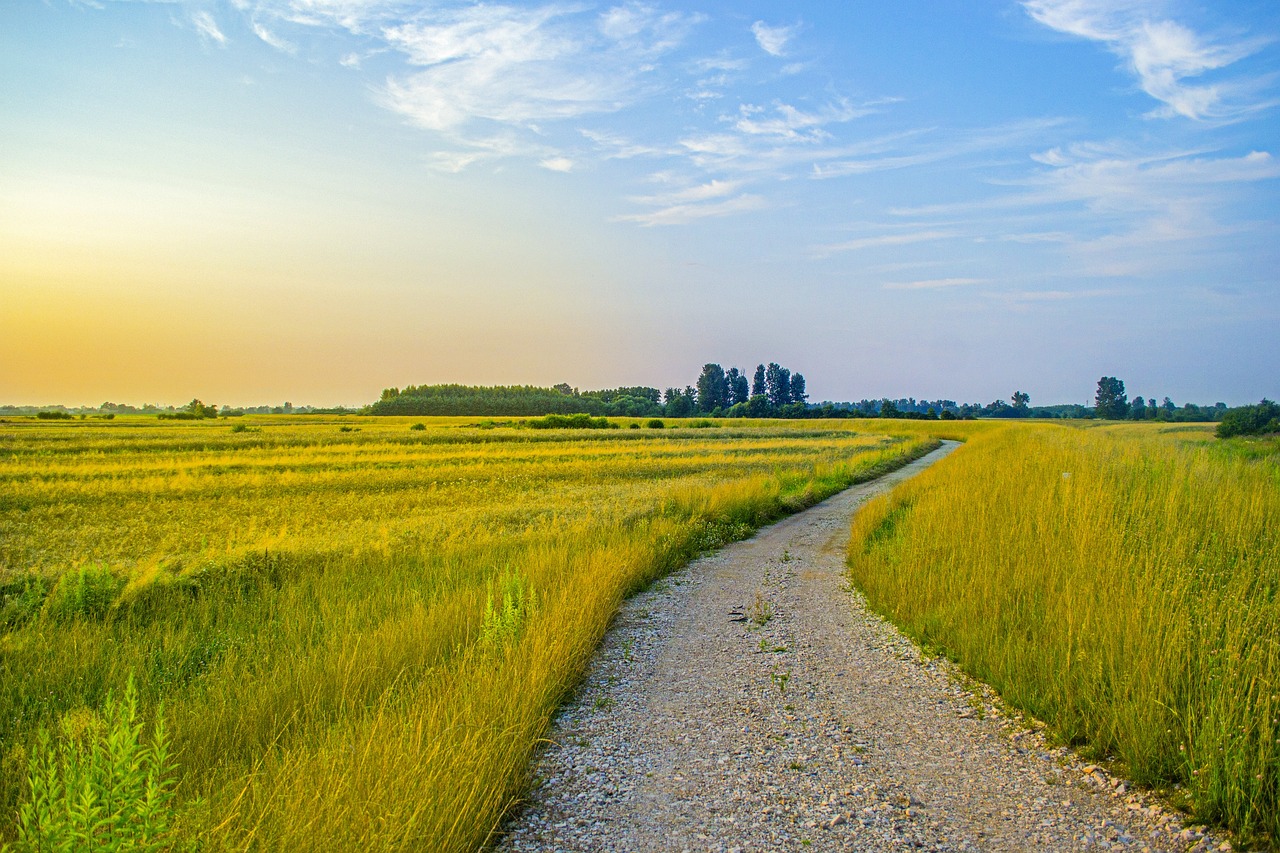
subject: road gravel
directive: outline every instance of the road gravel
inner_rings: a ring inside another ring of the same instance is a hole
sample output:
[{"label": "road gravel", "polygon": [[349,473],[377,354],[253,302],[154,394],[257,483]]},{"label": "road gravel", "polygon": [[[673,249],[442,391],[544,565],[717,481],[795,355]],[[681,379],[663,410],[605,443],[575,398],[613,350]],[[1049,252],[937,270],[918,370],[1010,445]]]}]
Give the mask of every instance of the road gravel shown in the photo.
[{"label": "road gravel", "polygon": [[970,850],[1202,850],[1231,848],[1109,773],[1045,742],[1039,724],[1005,712],[992,690],[967,679],[947,660],[928,657],[869,608],[845,577],[845,551],[851,517],[863,503],[956,450],[952,441],[934,453],[872,483],[852,488],[693,563],[625,603],[579,689],[558,715],[534,770],[536,785],[496,840],[499,851],[607,851]]}]

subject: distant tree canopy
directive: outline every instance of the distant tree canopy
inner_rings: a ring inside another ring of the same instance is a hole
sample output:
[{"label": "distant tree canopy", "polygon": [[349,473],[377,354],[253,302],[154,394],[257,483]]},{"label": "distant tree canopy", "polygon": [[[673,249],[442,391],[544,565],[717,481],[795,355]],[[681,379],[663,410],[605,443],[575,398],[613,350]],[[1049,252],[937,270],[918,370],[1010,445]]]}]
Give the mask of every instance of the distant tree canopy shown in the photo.
[{"label": "distant tree canopy", "polygon": [[643,417],[665,414],[658,388],[629,387],[579,393],[565,383],[550,389],[531,386],[467,386],[456,384],[389,388],[383,391],[380,399],[370,407],[370,413],[376,415],[444,416],[449,415],[482,416],[537,416],[553,414],[586,414],[594,416],[622,416]]},{"label": "distant tree canopy", "polygon": [[1223,438],[1274,433],[1280,433],[1280,405],[1265,398],[1258,404],[1229,409],[1224,414],[1216,430],[1217,437]]},{"label": "distant tree canopy", "polygon": [[584,414],[593,417],[657,418],[662,417],[836,418],[877,417],[916,419],[1026,418],[1125,418],[1185,422],[1222,420],[1227,406],[1175,405],[1168,396],[1158,405],[1155,397],[1136,397],[1130,405],[1123,382],[1115,377],[1100,378],[1095,406],[1075,404],[1031,407],[1029,394],[1017,389],[1009,399],[985,404],[910,398],[810,403],[805,377],[775,362],[758,364],[751,373],[709,361],[692,384],[660,390],[656,387],[638,386],[584,392],[564,382],[549,388],[530,386],[467,386],[458,384],[413,386],[384,389],[380,399],[364,411],[377,415],[519,417]]},{"label": "distant tree canopy", "polygon": [[448,415],[517,417],[582,414],[598,417],[694,417],[700,415],[744,417],[804,417],[809,413],[805,378],[774,362],[755,368],[756,390],[737,366],[725,370],[719,363],[706,363],[694,384],[679,388],[626,387],[597,391],[580,391],[563,382],[550,388],[531,386],[499,386],[429,385],[386,388],[368,412],[377,415],[443,416]]}]

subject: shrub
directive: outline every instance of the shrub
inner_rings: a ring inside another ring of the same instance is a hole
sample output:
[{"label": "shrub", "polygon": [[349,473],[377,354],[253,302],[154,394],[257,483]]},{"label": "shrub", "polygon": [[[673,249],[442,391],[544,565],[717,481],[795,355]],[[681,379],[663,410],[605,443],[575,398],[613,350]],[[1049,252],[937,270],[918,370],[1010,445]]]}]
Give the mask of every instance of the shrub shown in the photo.
[{"label": "shrub", "polygon": [[607,418],[601,417],[594,418],[587,414],[562,415],[553,414],[537,419],[532,419],[524,422],[527,427],[534,429],[602,429],[619,428],[616,424],[611,423]]},{"label": "shrub", "polygon": [[242,433],[247,431],[248,427],[243,423],[237,423],[231,426],[231,433]]},{"label": "shrub", "polygon": [[427,426],[423,423],[414,423],[408,428],[412,431],[425,431]]},{"label": "shrub", "polygon": [[101,714],[85,711],[68,713],[60,722],[60,741],[55,745],[47,729],[40,729],[36,750],[28,762],[29,801],[20,808],[17,851],[101,850],[106,851],[157,851],[171,847],[170,828],[172,813],[174,763],[169,753],[162,713],[157,712],[150,745],[141,743],[142,725],[138,720],[136,690],[131,676],[120,701],[109,694]]},{"label": "shrub", "polygon": [[663,429],[665,425],[663,420],[654,418],[656,419],[651,419],[646,423],[646,427],[652,429]]},{"label": "shrub", "polygon": [[116,577],[106,565],[87,565],[64,573],[44,602],[43,611],[48,618],[64,622],[76,618],[101,618],[106,615],[124,584],[123,579]]},{"label": "shrub", "polygon": [[1259,435],[1280,432],[1280,405],[1264,398],[1259,404],[1234,408],[1226,413],[1217,428],[1216,433],[1219,438],[1224,438],[1247,435]]},{"label": "shrub", "polygon": [[700,419],[692,422],[687,426],[690,428],[697,429],[718,428],[718,424],[711,420],[707,419]]},{"label": "shrub", "polygon": [[62,411],[41,411],[36,414],[37,419],[48,420],[69,420],[73,419],[73,414]]}]

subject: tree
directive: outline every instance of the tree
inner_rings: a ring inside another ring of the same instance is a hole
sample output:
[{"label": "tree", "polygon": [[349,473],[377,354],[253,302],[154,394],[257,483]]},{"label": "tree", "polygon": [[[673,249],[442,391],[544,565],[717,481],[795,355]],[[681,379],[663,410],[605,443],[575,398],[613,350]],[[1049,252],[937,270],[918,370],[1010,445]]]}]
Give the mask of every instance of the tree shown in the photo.
[{"label": "tree", "polygon": [[698,407],[701,411],[709,413],[719,409],[723,410],[728,407],[729,386],[725,372],[720,364],[709,363],[704,365],[702,372],[697,381],[697,395]]},{"label": "tree", "polygon": [[1137,396],[1132,400],[1130,416],[1132,420],[1144,420],[1146,417],[1146,404],[1143,396]]},{"label": "tree", "polygon": [[566,396],[572,396],[575,390],[567,383],[559,383],[552,386],[553,389]]},{"label": "tree", "polygon": [[183,410],[197,418],[208,418],[210,419],[218,417],[218,407],[215,405],[207,405],[197,398],[191,401]]},{"label": "tree", "polygon": [[757,394],[751,396],[746,404],[746,412],[749,417],[758,418],[768,417],[775,414],[767,396],[763,394]]},{"label": "tree", "polygon": [[665,410],[665,414],[669,417],[689,417],[695,413],[695,391],[690,387],[686,387],[684,392],[674,389],[668,389]]},{"label": "tree", "polygon": [[1011,398],[1013,408],[1019,416],[1025,416],[1027,412],[1030,396],[1024,392],[1020,391],[1015,391]]},{"label": "tree", "polygon": [[750,397],[750,387],[748,378],[736,367],[731,367],[726,374],[729,390],[728,403],[734,405],[747,402]]},{"label": "tree", "polygon": [[736,382],[740,374],[739,369],[735,366],[728,369],[725,374],[727,391],[726,398],[726,408],[743,401],[738,399],[736,393]]},{"label": "tree", "polygon": [[791,401],[797,403],[805,403],[808,396],[806,392],[806,382],[804,377],[801,373],[797,373],[791,376],[790,385],[790,393]]},{"label": "tree", "polygon": [[775,408],[785,405],[791,401],[790,386],[790,371],[776,363],[771,363],[767,367],[765,377],[766,395]]},{"label": "tree", "polygon": [[1129,406],[1123,381],[1113,377],[1102,377],[1098,382],[1095,403],[1095,413],[1098,418],[1118,420],[1126,418],[1129,411]]},{"label": "tree", "polygon": [[901,414],[894,401],[886,398],[882,400],[878,416],[882,418],[899,418]]},{"label": "tree", "polygon": [[766,369],[764,365],[760,363],[755,370],[751,386],[750,396],[753,397],[766,395]]}]

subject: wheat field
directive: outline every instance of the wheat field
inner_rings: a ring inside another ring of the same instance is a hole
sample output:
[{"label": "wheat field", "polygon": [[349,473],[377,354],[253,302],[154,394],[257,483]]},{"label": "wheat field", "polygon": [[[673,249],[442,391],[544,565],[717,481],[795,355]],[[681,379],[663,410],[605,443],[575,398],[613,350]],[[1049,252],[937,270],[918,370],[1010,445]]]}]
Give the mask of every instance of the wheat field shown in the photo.
[{"label": "wheat field", "polygon": [[136,420],[0,423],[0,841],[14,839],[40,731],[93,731],[110,696],[135,690],[139,720],[163,718],[176,773],[167,843],[233,850],[472,850],[484,844],[524,785],[530,755],[559,702],[575,682],[622,598],[692,557],[850,484],[919,456],[936,443],[928,437],[866,434],[866,423],[740,424],[706,430],[671,421],[662,429],[553,430],[490,428],[463,420],[292,416],[200,423]]}]

